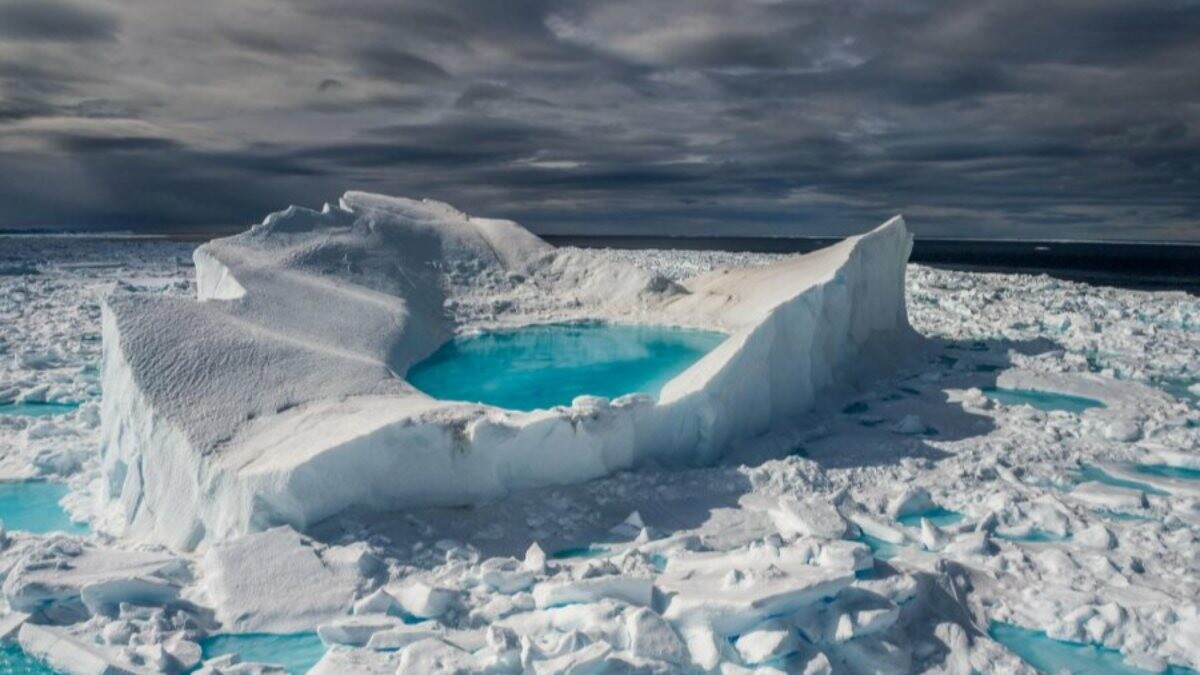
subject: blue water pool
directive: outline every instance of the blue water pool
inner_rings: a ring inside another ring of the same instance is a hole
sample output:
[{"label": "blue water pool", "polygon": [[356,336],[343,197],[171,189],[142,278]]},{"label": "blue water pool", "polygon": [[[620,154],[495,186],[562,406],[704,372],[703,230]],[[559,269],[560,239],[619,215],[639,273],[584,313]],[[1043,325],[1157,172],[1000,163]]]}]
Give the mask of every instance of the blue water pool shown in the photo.
[{"label": "blue water pool", "polygon": [[901,549],[901,545],[896,544],[882,540],[872,536],[862,533],[858,538],[859,541],[867,545],[870,549],[874,557],[881,560],[890,560],[900,554]]},{"label": "blue water pool", "polygon": [[42,481],[22,481],[18,482],[0,482],[0,518],[7,530],[17,530],[35,533],[58,531],[74,534],[86,534],[91,530],[86,524],[72,522],[60,504],[61,499],[67,494],[68,488],[65,484]]},{"label": "blue water pool", "polygon": [[19,415],[37,417],[50,416],[64,414],[74,411],[80,407],[78,403],[30,402],[14,403],[0,404],[0,414],[9,415]]},{"label": "blue water pool", "polygon": [[1157,378],[1152,380],[1152,384],[1155,384],[1160,389],[1179,400],[1195,402],[1200,402],[1200,394],[1192,392],[1191,387],[1196,385],[1198,381],[1194,380],[1174,378]]},{"label": "blue water pool", "polygon": [[942,527],[959,523],[964,519],[963,514],[950,510],[939,507],[926,512],[909,514],[897,518],[897,522],[910,527],[920,527],[920,523],[922,518],[926,519],[938,527]]},{"label": "blue water pool", "polygon": [[324,655],[326,648],[316,633],[276,634],[256,633],[258,634],[241,634],[215,635],[201,641],[203,659],[234,653],[240,655],[243,662],[259,662],[279,664],[286,668],[289,672],[297,675],[305,673],[315,665]]},{"label": "blue water pool", "polygon": [[[994,640],[1002,644],[1033,667],[1044,673],[1068,672],[1072,675],[1145,675],[1150,672],[1132,667],[1124,663],[1123,657],[1118,651],[1094,645],[1069,643],[1051,638],[1041,631],[1035,631],[1000,622],[993,622],[989,627],[988,634]],[[1189,669],[1173,666],[1164,671],[1168,675],[1183,675],[1196,672]]]},{"label": "blue water pool", "polygon": [[16,644],[2,644],[0,648],[0,675],[56,675],[57,671],[55,671],[40,661],[26,654]]},{"label": "blue water pool", "polygon": [[1189,468],[1169,466],[1170,465],[1138,465],[1134,468],[1136,472],[1150,476],[1184,480],[1200,480],[1200,470]]},{"label": "blue water pool", "polygon": [[611,554],[611,550],[608,547],[596,545],[589,545],[577,547],[567,548],[556,551],[551,554],[550,558],[555,560],[582,559],[601,557]]},{"label": "blue water pool", "polygon": [[1106,406],[1100,401],[1088,398],[1057,393],[1032,390],[998,388],[990,387],[983,390],[988,397],[1007,405],[1029,405],[1037,409],[1045,411],[1064,411],[1078,414],[1090,408],[1102,408]]},{"label": "blue water pool", "polygon": [[726,339],[722,333],[656,326],[595,323],[541,325],[460,337],[445,344],[427,359],[411,368],[405,378],[418,389],[438,399],[479,402],[513,410],[533,410],[568,404],[579,395],[592,395],[613,398],[633,392],[656,396],[664,385]]},{"label": "blue water pool", "polygon": [[1128,480],[1112,476],[1098,467],[1091,465],[1083,465],[1078,471],[1082,482],[1093,481],[1118,487],[1143,491],[1148,494],[1160,496],[1165,496],[1169,494],[1148,484]]}]

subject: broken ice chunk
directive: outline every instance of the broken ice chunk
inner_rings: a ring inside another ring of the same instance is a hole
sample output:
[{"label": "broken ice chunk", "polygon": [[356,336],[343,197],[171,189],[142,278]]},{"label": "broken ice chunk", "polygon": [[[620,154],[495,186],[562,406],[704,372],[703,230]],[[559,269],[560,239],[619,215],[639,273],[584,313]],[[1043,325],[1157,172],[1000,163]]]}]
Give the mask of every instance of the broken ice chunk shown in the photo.
[{"label": "broken ice chunk", "polygon": [[743,662],[749,665],[756,665],[792,654],[799,649],[799,641],[794,631],[787,625],[779,621],[769,621],[739,636],[734,645]]},{"label": "broken ice chunk", "polygon": [[650,604],[653,590],[652,580],[645,578],[634,578],[618,576],[602,576],[572,581],[550,581],[537,584],[533,590],[533,596],[538,608],[553,607],[573,603],[590,603],[605,598],[615,598],[635,605],[646,606]]},{"label": "broken ice chunk", "polygon": [[404,625],[400,618],[388,615],[378,614],[346,617],[331,623],[322,625],[317,628],[317,632],[322,642],[328,645],[343,645],[357,647],[365,646],[376,633],[386,631]]},{"label": "broken ice chunk", "polygon": [[1071,498],[1095,506],[1118,511],[1127,510],[1142,510],[1146,505],[1146,497],[1143,491],[1131,488],[1109,485],[1094,481],[1089,481],[1077,485],[1069,494]]},{"label": "broken ice chunk", "polygon": [[788,497],[779,499],[778,506],[769,512],[774,523],[783,535],[801,535],[824,539],[839,539],[845,535],[847,528],[846,522],[834,506],[827,501],[813,498],[805,500]]},{"label": "broken ice chunk", "polygon": [[454,592],[447,589],[437,588],[420,581],[410,581],[392,592],[404,610],[415,617],[426,618],[436,618],[445,613],[454,597]]},{"label": "broken ice chunk", "polygon": [[681,663],[685,657],[684,645],[669,624],[661,617],[650,609],[639,607],[626,614],[625,624],[628,635],[628,649],[639,656],[675,664]]}]

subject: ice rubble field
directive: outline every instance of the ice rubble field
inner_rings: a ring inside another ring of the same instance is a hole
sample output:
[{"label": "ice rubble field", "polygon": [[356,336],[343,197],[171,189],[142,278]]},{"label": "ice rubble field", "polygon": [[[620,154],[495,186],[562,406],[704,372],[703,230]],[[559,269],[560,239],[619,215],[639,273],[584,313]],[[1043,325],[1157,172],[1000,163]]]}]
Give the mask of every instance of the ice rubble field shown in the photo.
[{"label": "ice rubble field", "polygon": [[[1200,303],[1190,295],[1098,288],[1040,277],[953,272],[909,265],[906,286],[909,321],[927,339],[894,371],[852,390],[827,393],[791,434],[738,443],[717,465],[626,470],[578,485],[529,488],[475,507],[414,507],[396,515],[342,513],[299,534],[286,526],[214,542],[185,553],[135,538],[5,531],[0,561],[6,615],[0,619],[0,635],[65,672],[272,672],[218,652],[238,643],[250,658],[270,658],[271,645],[328,645],[312,673],[468,672],[1031,672],[1018,653],[1040,667],[1148,672],[1200,667],[1200,331]],[[70,403],[50,416],[0,412],[0,475],[12,481],[37,477],[69,483],[68,511],[103,526],[107,477],[99,459],[100,299],[119,286],[170,297],[195,297],[190,244],[51,238],[0,238],[0,404]],[[719,268],[765,267],[781,257],[701,252],[615,251],[597,255],[678,281]]]}]

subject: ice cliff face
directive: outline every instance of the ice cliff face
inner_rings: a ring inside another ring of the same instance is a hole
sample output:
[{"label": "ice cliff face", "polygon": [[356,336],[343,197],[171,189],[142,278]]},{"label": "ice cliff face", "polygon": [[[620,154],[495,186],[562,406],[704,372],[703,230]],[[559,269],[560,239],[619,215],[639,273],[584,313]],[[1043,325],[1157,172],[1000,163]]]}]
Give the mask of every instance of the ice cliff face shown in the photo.
[{"label": "ice cliff face", "polygon": [[[321,212],[289,207],[240,235],[210,242],[195,251],[198,302],[138,293],[113,295],[103,308],[103,528],[184,549],[281,524],[302,528],[344,511],[383,511],[415,506],[465,504],[496,498],[513,489],[584,481],[651,460],[668,465],[710,462],[737,441],[788,428],[822,390],[887,367],[913,337],[904,308],[904,269],[912,243],[901,218],[824,250],[763,267],[715,271],[677,283],[585,251],[553,248],[513,222],[470,217],[446,205],[351,192]],[[667,385],[657,401],[639,394],[610,401],[582,397],[570,407],[524,413],[430,398],[404,382],[403,373],[456,333],[476,328],[584,318],[679,325],[728,331],[730,338]]]}]

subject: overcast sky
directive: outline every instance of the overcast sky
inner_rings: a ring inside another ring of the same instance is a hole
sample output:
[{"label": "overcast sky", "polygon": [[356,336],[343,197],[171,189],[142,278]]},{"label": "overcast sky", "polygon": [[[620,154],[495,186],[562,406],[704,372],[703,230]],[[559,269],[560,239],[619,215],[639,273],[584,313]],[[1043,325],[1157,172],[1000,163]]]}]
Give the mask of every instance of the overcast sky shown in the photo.
[{"label": "overcast sky", "polygon": [[693,0],[568,1],[446,0],[0,0],[0,227],[97,227],[154,230],[240,229],[291,203],[318,207],[350,188],[444,200],[470,213],[513,218],[540,232],[809,235],[854,233],[902,211],[919,235],[1005,238],[1200,239],[1200,6],[1197,2],[1000,0],[996,2]]}]

